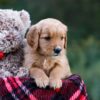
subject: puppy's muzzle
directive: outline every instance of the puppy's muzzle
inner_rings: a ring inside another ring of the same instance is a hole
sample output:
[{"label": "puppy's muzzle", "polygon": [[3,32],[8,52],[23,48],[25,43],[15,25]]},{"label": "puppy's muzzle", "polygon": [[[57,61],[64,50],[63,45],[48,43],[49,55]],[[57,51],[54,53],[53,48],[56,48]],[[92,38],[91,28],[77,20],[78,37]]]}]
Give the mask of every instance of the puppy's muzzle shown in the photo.
[{"label": "puppy's muzzle", "polygon": [[59,47],[58,47],[54,48],[54,50],[55,56],[59,55],[62,49]]}]

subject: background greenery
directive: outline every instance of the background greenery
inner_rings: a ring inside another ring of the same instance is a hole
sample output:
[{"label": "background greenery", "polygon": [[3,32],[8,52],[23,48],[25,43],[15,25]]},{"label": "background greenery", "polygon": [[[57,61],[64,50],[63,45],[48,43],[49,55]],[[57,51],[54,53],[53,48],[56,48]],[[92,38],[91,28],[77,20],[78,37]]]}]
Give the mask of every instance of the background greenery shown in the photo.
[{"label": "background greenery", "polygon": [[67,25],[69,30],[68,33],[68,56],[72,71],[74,73],[81,75],[85,82],[87,87],[88,97],[89,95],[89,100],[100,100],[100,0],[0,0],[0,8],[8,9],[11,8],[17,10],[25,9],[29,12],[31,16],[32,24],[34,24],[40,20],[45,18],[50,17],[56,18],[60,20]]}]

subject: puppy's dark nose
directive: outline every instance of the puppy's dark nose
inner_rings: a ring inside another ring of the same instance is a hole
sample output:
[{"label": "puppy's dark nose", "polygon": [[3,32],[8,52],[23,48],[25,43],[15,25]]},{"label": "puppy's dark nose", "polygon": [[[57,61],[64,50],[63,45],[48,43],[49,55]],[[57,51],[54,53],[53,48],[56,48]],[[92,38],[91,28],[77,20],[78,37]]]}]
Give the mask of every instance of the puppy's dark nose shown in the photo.
[{"label": "puppy's dark nose", "polygon": [[54,53],[59,54],[61,52],[61,48],[60,47],[56,47],[55,49],[54,47]]}]

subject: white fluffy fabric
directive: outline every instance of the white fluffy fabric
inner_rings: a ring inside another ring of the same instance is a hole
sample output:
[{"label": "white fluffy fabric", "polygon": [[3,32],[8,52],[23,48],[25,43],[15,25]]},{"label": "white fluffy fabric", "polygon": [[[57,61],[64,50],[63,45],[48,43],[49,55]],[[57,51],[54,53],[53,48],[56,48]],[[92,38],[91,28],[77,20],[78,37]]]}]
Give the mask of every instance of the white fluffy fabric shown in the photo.
[{"label": "white fluffy fabric", "polygon": [[[27,70],[29,69],[23,68],[24,69],[20,68],[22,67],[23,59],[23,51],[24,41],[23,43],[25,32],[26,34],[26,30],[30,27],[31,22],[30,20],[30,16],[28,12],[24,10],[20,11],[18,11],[10,9],[5,9],[7,10],[0,9],[0,51],[5,53],[5,54],[4,58],[0,60],[0,77],[5,77],[14,75],[14,76],[18,75],[18,76],[22,75],[20,76],[26,76],[24,75],[28,72]],[[22,74],[21,72],[22,71]]]}]

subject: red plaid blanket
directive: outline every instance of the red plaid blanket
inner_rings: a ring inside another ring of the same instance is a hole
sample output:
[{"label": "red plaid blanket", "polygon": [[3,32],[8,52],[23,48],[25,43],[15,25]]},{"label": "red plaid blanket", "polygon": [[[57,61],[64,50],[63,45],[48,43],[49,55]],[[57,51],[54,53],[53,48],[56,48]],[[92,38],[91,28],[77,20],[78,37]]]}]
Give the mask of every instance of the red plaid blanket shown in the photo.
[{"label": "red plaid blanket", "polygon": [[37,87],[33,79],[29,78],[22,78],[14,77],[0,78],[0,100],[87,100],[87,96],[86,89],[84,83],[81,79],[80,76],[76,75],[73,75],[71,76],[65,80],[63,80],[63,84],[62,88],[59,90],[60,91],[51,89],[48,87],[45,89],[41,89]]}]

